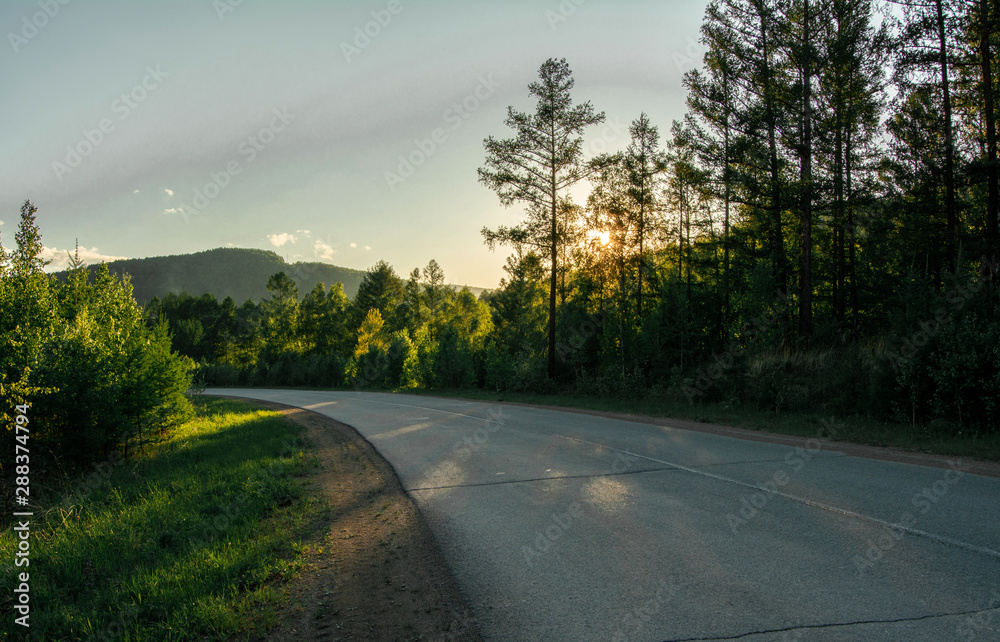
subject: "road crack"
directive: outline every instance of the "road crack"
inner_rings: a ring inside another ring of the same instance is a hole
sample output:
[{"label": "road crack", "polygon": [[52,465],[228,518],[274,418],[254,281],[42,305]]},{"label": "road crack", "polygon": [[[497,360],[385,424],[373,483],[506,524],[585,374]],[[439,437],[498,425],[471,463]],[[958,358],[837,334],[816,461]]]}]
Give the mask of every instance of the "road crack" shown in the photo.
[{"label": "road crack", "polygon": [[753,631],[727,636],[676,638],[672,638],[663,642],[706,642],[724,640],[735,640],[753,636],[816,629],[822,629],[875,624],[890,624],[912,622],[941,618],[952,617],[968,616],[991,611],[999,611],[998,607],[986,608],[955,612],[932,614],[920,616],[889,619],[862,620],[847,622],[799,625],[786,627]]},{"label": "road crack", "polygon": [[678,469],[674,467],[660,467],[639,470],[572,475],[546,477],[522,479],[516,479],[468,484],[459,484],[411,488],[405,489],[408,492],[435,490],[458,488],[469,488],[549,481],[609,477],[654,472],[674,472]]}]

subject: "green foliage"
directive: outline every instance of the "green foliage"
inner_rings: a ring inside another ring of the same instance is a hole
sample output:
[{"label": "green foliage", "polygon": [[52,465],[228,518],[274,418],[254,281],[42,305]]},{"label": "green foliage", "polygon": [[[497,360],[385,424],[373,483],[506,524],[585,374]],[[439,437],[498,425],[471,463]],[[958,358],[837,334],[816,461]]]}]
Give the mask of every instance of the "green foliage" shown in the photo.
[{"label": "green foliage", "polygon": [[1000,343],[1000,293],[994,284],[974,272],[950,278],[945,292],[922,297],[912,294],[904,299],[905,307],[898,323],[911,328],[905,339],[894,344],[891,356],[900,392],[893,397],[897,419],[924,423],[936,420],[952,420],[980,430],[993,431],[1000,429],[1000,410],[997,406],[1000,395],[1000,361],[997,356]]},{"label": "green foliage", "polygon": [[[482,232],[487,246],[512,245],[499,287],[479,297],[444,286],[444,273],[434,259],[402,281],[384,260],[366,272],[354,300],[318,284],[295,308],[289,295],[280,315],[273,301],[204,315],[167,297],[148,306],[149,320],[167,315],[177,349],[201,362],[207,380],[235,384],[488,389],[495,392],[564,391],[623,399],[661,398],[673,403],[743,405],[770,413],[815,410],[995,432],[997,425],[997,263],[995,111],[987,106],[992,78],[980,44],[993,9],[982,3],[978,13],[960,10],[947,19],[945,41],[919,6],[898,25],[880,20],[871,0],[848,0],[808,11],[806,4],[720,0],[707,9],[701,39],[707,48],[703,67],[684,75],[690,111],[665,140],[642,111],[632,123],[627,149],[585,162],[582,134],[604,118],[586,102],[573,105],[573,77],[565,60],[548,59],[528,92],[539,101],[534,114],[508,109],[509,139],[487,138],[479,181],[496,193],[502,205],[524,204],[522,223]],[[591,186],[585,209],[568,198],[569,188],[587,179]],[[953,57],[956,81],[945,87],[938,79]],[[910,29],[920,42],[892,37],[894,28]],[[69,295],[57,305],[77,309]],[[947,89],[954,90],[953,118]]]},{"label": "green foliage", "polygon": [[[124,456],[164,438],[190,415],[190,403],[184,394],[191,382],[192,362],[173,353],[166,324],[147,327],[127,280],[118,280],[102,265],[91,284],[84,268],[77,264],[63,283],[41,273],[41,238],[33,219],[34,208],[26,202],[18,238],[20,245],[10,268],[0,275],[0,419],[8,432],[13,424],[14,404],[30,403],[32,469],[57,466],[69,472],[110,456]],[[12,455],[3,452],[0,468],[7,469]]]},{"label": "green foliage", "polygon": [[[301,429],[274,412],[261,411],[239,401],[198,401],[198,418],[181,426],[146,456],[124,466],[114,458],[52,492],[52,500],[32,520],[31,569],[45,569],[32,574],[31,639],[60,640],[167,640],[226,639],[240,632],[262,635],[273,625],[282,599],[273,582],[290,578],[301,565],[303,541],[322,538],[325,505],[304,492],[301,479],[311,462],[305,444],[298,436]],[[0,535],[0,555],[13,560],[18,540],[8,525]],[[6,563],[0,569],[0,583],[14,587],[18,568]],[[14,598],[10,592],[0,597],[0,609],[11,612]]]},{"label": "green foliage", "polygon": [[401,318],[397,309],[403,301],[404,295],[403,283],[389,264],[384,261],[380,261],[366,273],[359,287],[358,292],[353,301],[353,313],[356,320],[354,327],[358,327],[365,319],[371,310],[376,310],[382,319],[392,331],[400,329],[405,325],[405,318]]}]

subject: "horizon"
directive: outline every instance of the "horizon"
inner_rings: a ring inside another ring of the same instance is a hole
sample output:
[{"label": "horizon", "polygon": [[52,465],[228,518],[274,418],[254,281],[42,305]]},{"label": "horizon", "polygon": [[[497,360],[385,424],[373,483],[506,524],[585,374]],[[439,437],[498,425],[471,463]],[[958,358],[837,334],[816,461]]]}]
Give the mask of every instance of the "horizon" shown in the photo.
[{"label": "horizon", "polygon": [[574,102],[589,101],[608,118],[584,139],[590,153],[621,149],[628,143],[628,125],[644,110],[663,133],[686,112],[682,73],[701,64],[700,25],[706,3],[611,2],[416,4],[393,0],[362,8],[345,3],[252,4],[233,1],[90,5],[54,2],[11,2],[0,8],[7,44],[0,66],[11,88],[0,101],[0,115],[15,127],[0,157],[0,232],[11,238],[21,202],[32,199],[53,270],[61,268],[77,239],[85,262],[184,254],[226,246],[273,250],[289,263],[315,261],[363,271],[382,258],[403,274],[435,258],[449,281],[493,288],[499,282],[508,247],[489,252],[479,230],[519,222],[523,208],[503,208],[492,191],[477,182],[476,169],[484,163],[483,138],[511,135],[503,123],[508,105],[525,112],[534,109],[527,89],[545,58],[566,57],[575,76]]},{"label": "horizon", "polygon": [[[364,275],[369,270],[352,268],[321,261],[302,260],[291,262],[272,249],[264,248],[218,247],[195,252],[182,254],[159,255],[144,257],[124,257],[92,263],[85,262],[83,268],[97,267],[102,264],[112,265],[119,262],[179,258],[219,251],[258,251],[272,254],[281,260],[285,265],[292,267],[299,265],[321,265],[336,269],[349,271]],[[458,289],[467,288],[471,291],[478,291],[482,292],[495,290],[497,286],[489,287],[468,283],[447,281],[445,285]],[[50,274],[64,274],[68,267],[64,265],[54,268],[50,262],[43,270]],[[317,283],[307,283],[303,281],[296,281],[296,285],[300,288],[300,297],[305,295]],[[390,264],[400,279],[406,281],[408,275],[400,273]],[[201,296],[210,292],[186,292],[193,296]],[[340,282],[336,281],[322,284],[327,288]],[[66,251],[68,255],[73,256],[73,251]]]}]

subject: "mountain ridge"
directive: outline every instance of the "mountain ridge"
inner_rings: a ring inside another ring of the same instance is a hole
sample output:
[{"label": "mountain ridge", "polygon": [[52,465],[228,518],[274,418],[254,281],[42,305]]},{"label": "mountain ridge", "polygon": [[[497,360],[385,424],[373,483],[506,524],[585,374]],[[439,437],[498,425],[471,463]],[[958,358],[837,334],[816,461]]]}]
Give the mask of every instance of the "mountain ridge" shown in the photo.
[{"label": "mountain ridge", "polygon": [[[347,296],[353,299],[366,272],[319,262],[303,262],[289,263],[274,251],[251,248],[229,248],[221,247],[196,253],[116,260],[107,263],[110,272],[117,276],[130,274],[134,298],[143,306],[155,297],[161,298],[170,293],[179,294],[184,291],[193,296],[209,293],[221,300],[230,295],[238,305],[249,299],[257,302],[269,296],[265,286],[269,277],[278,272],[284,272],[297,283],[300,298],[313,289],[318,281],[328,287],[334,283],[341,283]],[[88,265],[92,275],[98,269],[98,265]],[[484,289],[469,287],[477,296]],[[64,278],[66,272],[55,272],[56,277]]]}]

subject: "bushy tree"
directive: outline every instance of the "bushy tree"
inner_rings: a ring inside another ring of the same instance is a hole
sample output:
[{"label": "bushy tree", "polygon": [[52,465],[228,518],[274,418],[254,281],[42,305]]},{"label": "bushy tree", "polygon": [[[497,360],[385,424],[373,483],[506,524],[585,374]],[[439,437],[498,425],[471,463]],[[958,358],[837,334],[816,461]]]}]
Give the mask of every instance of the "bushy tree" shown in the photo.
[{"label": "bushy tree", "polygon": [[[7,431],[13,424],[14,404],[31,404],[33,466],[55,465],[70,472],[98,459],[127,455],[165,436],[171,429],[190,416],[191,407],[184,393],[191,384],[191,362],[173,352],[165,321],[149,329],[140,307],[135,302],[129,282],[112,277],[104,264],[91,284],[82,263],[75,259],[65,281],[60,282],[43,273],[41,236],[34,219],[35,207],[26,201],[17,238],[19,243],[11,262],[0,271],[0,417]],[[0,466],[10,465],[5,451]]]},{"label": "bushy tree", "polygon": [[385,260],[379,262],[367,271],[354,298],[352,308],[355,321],[353,327],[358,327],[366,318],[370,310],[377,310],[381,319],[394,331],[403,327],[405,320],[401,319],[397,309],[403,299],[403,283],[394,270]]}]

